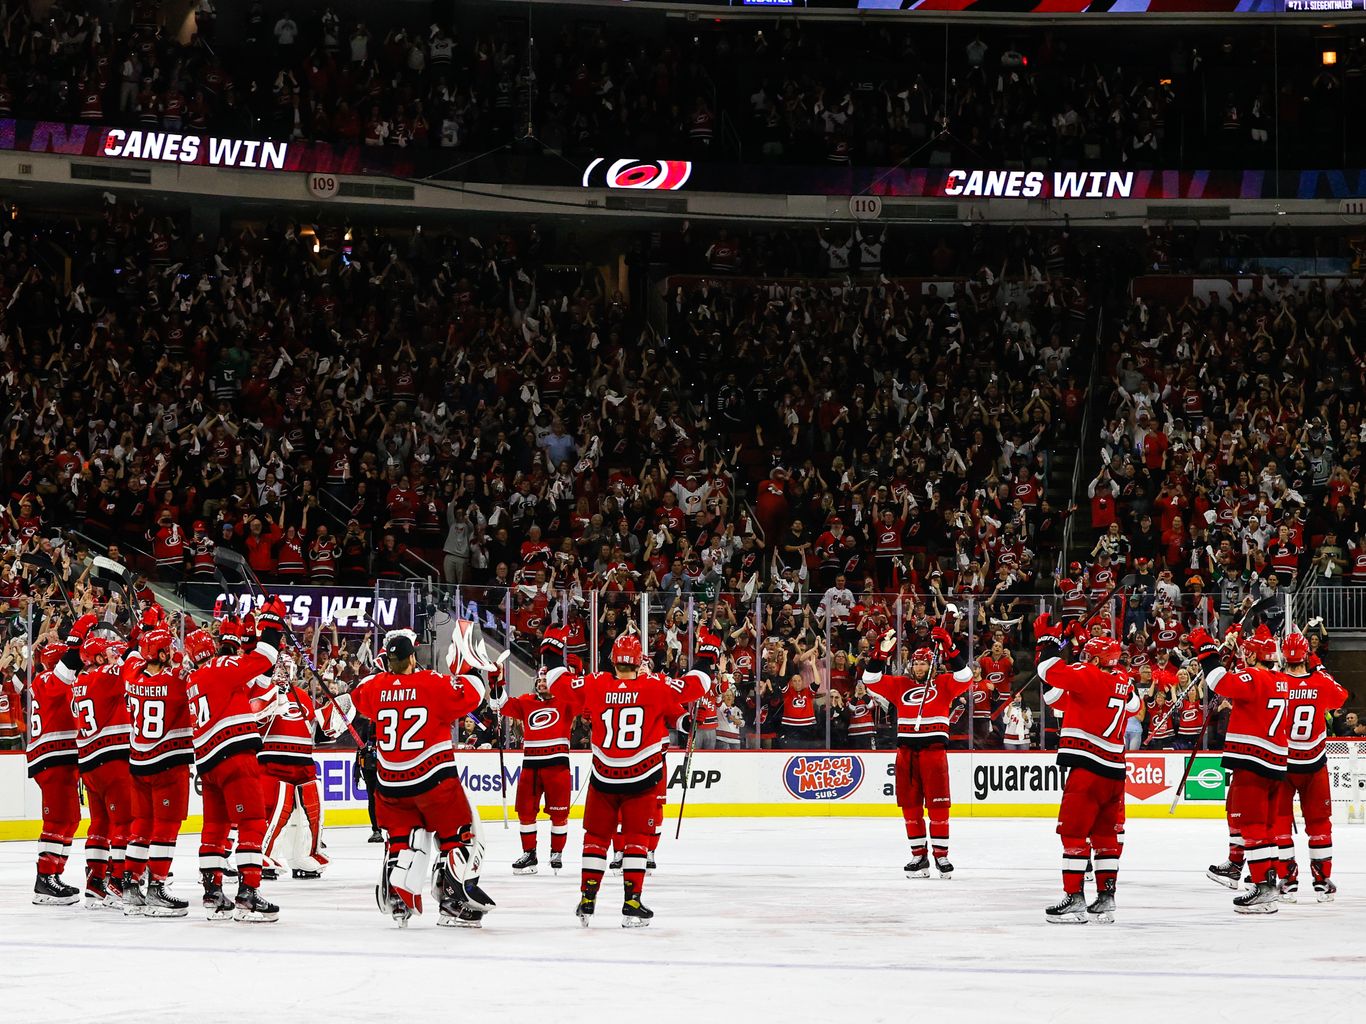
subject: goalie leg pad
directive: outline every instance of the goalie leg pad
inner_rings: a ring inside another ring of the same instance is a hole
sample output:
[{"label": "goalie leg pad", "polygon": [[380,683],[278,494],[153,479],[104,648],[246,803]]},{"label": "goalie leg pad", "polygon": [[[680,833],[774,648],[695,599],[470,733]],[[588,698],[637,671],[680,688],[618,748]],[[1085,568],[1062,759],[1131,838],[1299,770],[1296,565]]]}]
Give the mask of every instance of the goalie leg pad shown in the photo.
[{"label": "goalie leg pad", "polygon": [[475,909],[487,912],[497,905],[479,886],[479,877],[485,852],[482,830],[476,815],[472,822],[462,827],[457,836],[442,840],[442,845],[446,850],[443,865],[458,899]]},{"label": "goalie leg pad", "polygon": [[435,836],[423,829],[414,829],[407,838],[406,842],[396,843],[397,856],[389,875],[390,886],[406,905],[418,913],[422,911],[422,895],[431,872],[432,857],[435,850]]}]

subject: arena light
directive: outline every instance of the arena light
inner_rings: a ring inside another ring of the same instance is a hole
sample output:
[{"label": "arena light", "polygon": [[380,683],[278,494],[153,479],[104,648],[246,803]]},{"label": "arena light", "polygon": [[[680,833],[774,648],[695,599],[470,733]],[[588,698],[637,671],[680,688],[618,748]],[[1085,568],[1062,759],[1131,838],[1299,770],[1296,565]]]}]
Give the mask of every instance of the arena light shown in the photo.
[{"label": "arena light", "polygon": [[1321,59],[1323,66],[1332,66],[1337,64],[1338,55],[1335,50],[1324,50],[1321,54]]}]

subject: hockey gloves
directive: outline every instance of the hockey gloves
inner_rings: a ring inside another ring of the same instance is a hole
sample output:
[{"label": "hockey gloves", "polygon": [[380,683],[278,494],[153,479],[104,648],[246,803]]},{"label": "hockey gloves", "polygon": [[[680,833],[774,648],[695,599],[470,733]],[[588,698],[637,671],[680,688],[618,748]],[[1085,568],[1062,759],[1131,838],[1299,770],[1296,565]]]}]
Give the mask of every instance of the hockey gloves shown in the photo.
[{"label": "hockey gloves", "polygon": [[256,624],[259,642],[277,650],[280,648],[280,642],[286,631],[287,608],[279,597],[271,597],[256,614]]},{"label": "hockey gloves", "polygon": [[1034,628],[1036,643],[1035,655],[1037,664],[1047,660],[1061,657],[1066,647],[1066,642],[1063,638],[1063,624],[1051,622],[1049,614],[1044,612],[1035,619]]}]

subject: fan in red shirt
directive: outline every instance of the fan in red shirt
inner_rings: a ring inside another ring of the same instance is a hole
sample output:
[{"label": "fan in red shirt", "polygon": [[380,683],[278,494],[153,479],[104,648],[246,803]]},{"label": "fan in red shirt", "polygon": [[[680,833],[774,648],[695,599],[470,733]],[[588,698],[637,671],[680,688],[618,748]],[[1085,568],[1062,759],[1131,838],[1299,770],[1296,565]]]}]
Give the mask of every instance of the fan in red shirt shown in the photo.
[{"label": "fan in red shirt", "polygon": [[[1037,671],[1047,688],[1043,699],[1053,707],[1065,701],[1066,712],[1060,732],[1058,765],[1069,769],[1059,812],[1057,830],[1063,844],[1063,899],[1045,910],[1046,921],[1056,923],[1113,922],[1119,860],[1123,846],[1126,769],[1124,739],[1127,718],[1139,710],[1140,700],[1127,676],[1116,669],[1123,649],[1118,641],[1103,635],[1086,640],[1081,652],[1086,660],[1068,665],[1061,659],[1068,643],[1062,639],[1063,625],[1052,623],[1046,613],[1035,620]],[[1088,907],[1083,891],[1087,862],[1094,856],[1097,898]]]},{"label": "fan in red shirt", "polygon": [[[41,649],[39,660],[43,670],[33,679],[29,688],[29,734],[26,755],[29,775],[40,787],[43,821],[38,846],[37,871],[32,902],[37,905],[69,905],[81,899],[81,890],[64,882],[61,878],[75,833],[81,821],[77,759],[77,731],[72,709],[71,687],[54,670],[69,648],[54,642]],[[96,618],[88,614],[73,627],[72,638],[80,638]]]},{"label": "fan in red shirt", "polygon": [[[131,776],[132,818],[123,883],[126,912],[152,917],[184,917],[188,912],[188,902],[172,895],[166,888],[178,835],[188,812],[190,765],[193,760],[192,730],[184,677],[172,668],[173,633],[162,626],[144,630],[139,639],[139,655],[125,661],[123,675],[131,723]],[[144,869],[150,873],[146,893],[139,889]]]},{"label": "fan in red shirt", "polygon": [[1221,661],[1219,648],[1208,632],[1198,626],[1189,636],[1210,689],[1232,704],[1222,757],[1222,767],[1233,770],[1226,801],[1230,840],[1230,861],[1209,867],[1209,877],[1232,888],[1237,886],[1245,860],[1255,888],[1233,899],[1236,913],[1276,913],[1280,892],[1275,870],[1278,853],[1274,835],[1275,798],[1287,772],[1289,684],[1287,678],[1271,666],[1276,656],[1276,641],[1264,625],[1257,632],[1243,640],[1244,669],[1230,672]]},{"label": "fan in red shirt", "polygon": [[1328,672],[1311,666],[1308,642],[1300,632],[1288,634],[1281,647],[1286,667],[1282,674],[1289,682],[1287,775],[1276,795],[1275,828],[1281,871],[1281,898],[1295,903],[1298,890],[1298,870],[1294,855],[1293,828],[1293,800],[1298,796],[1308,841],[1313,889],[1319,902],[1333,902],[1337,888],[1332,878],[1332,812],[1331,789],[1325,753],[1327,735],[1326,715],[1342,707],[1349,694]]},{"label": "fan in red shirt", "polygon": [[518,783],[515,804],[520,826],[522,854],[513,864],[514,874],[535,874],[537,870],[537,816],[543,804],[551,823],[549,867],[557,873],[562,867],[563,850],[567,840],[571,785],[569,758],[570,738],[574,717],[563,694],[552,693],[552,685],[562,674],[582,672],[582,664],[578,656],[568,651],[569,628],[555,627],[546,631],[540,646],[543,672],[536,680],[534,693],[490,699],[489,706],[500,714],[523,724],[523,761]]},{"label": "fan in red shirt", "polygon": [[483,916],[497,905],[478,885],[484,850],[478,814],[467,799],[453,756],[452,729],[483,702],[488,686],[480,673],[499,678],[498,666],[489,659],[474,622],[458,620],[446,656],[450,674],[416,668],[415,635],[407,629],[387,633],[381,655],[383,670],[362,681],[350,694],[357,714],[373,722],[378,768],[377,821],[386,834],[386,869],[375,893],[380,909],[404,928],[414,913],[422,913],[422,894],[431,879],[433,858],[438,861],[439,926],[481,928]]},{"label": "fan in red shirt", "polygon": [[971,688],[973,675],[965,654],[957,648],[950,633],[936,626],[930,633],[950,671],[931,676],[935,655],[930,647],[917,648],[911,656],[911,676],[883,675],[887,659],[896,650],[897,634],[891,629],[878,641],[877,656],[868,661],[862,678],[868,693],[889,705],[897,716],[898,750],[895,770],[897,802],[901,808],[913,859],[903,868],[909,878],[929,877],[924,812],[928,804],[929,839],[936,868],[942,877],[950,877],[954,869],[948,858],[950,798],[947,752],[950,705]]},{"label": "fan in red shirt", "polygon": [[[240,632],[220,626],[220,656],[206,657],[207,640],[199,638],[188,651],[191,661],[203,661],[190,675],[187,692],[194,734],[193,744],[203,802],[204,820],[199,853],[199,864],[206,917],[212,921],[233,919],[248,922],[274,922],[280,909],[260,896],[262,849],[266,825],[258,752],[262,749],[257,719],[273,692],[256,680],[273,672],[284,631],[286,607],[278,598],[269,600],[256,615],[257,638],[251,651],[243,651]],[[221,884],[227,865],[229,833],[234,826],[238,830],[236,856],[240,879],[235,901],[228,901]]]},{"label": "fan in red shirt", "polygon": [[656,825],[657,791],[665,775],[664,752],[668,743],[668,728],[672,709],[702,698],[712,687],[709,664],[703,657],[700,643],[696,668],[677,680],[639,671],[644,656],[639,636],[630,632],[617,637],[610,650],[614,673],[601,672],[573,678],[561,677],[552,689],[566,694],[574,711],[592,721],[592,766],[585,807],[581,894],[576,913],[585,928],[593,914],[607,862],[607,849],[620,824],[624,839],[623,877],[624,881],[623,927],[647,926],[654,913],[641,902],[650,834]]}]

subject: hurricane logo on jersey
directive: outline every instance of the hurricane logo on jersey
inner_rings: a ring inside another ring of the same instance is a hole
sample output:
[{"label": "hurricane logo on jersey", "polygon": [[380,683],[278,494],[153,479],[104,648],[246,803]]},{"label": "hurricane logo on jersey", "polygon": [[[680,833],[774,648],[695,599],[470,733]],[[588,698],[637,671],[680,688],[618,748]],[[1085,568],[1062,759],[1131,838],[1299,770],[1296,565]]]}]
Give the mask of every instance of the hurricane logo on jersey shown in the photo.
[{"label": "hurricane logo on jersey", "polygon": [[306,717],[303,707],[296,701],[290,701],[279,714],[278,717],[292,721],[303,721]]},{"label": "hurricane logo on jersey", "polygon": [[594,181],[595,171],[607,162],[600,157],[593,160],[585,170],[582,179],[583,187],[605,187],[616,189],[677,190],[685,185],[691,174],[692,162],[683,160],[640,160],[633,158],[618,159],[607,165],[599,183]]},{"label": "hurricane logo on jersey", "polygon": [[926,686],[914,686],[904,691],[901,697],[901,702],[906,705],[918,707],[936,699],[938,694],[936,687],[932,681]]},{"label": "hurricane logo on jersey", "polygon": [[528,728],[535,730],[549,728],[560,720],[560,711],[554,707],[539,709],[528,715],[526,722]]},{"label": "hurricane logo on jersey", "polygon": [[800,800],[843,800],[855,792],[863,781],[864,767],[860,758],[849,755],[804,756],[789,758],[783,770],[784,784],[789,793]]}]

